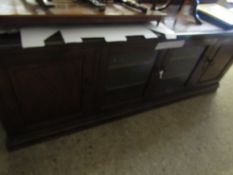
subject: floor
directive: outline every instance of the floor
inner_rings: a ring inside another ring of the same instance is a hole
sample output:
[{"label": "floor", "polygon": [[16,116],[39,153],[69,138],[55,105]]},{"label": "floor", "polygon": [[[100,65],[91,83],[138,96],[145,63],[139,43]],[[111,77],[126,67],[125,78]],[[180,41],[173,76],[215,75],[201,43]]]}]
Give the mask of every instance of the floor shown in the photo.
[{"label": "floor", "polygon": [[0,130],[0,175],[96,175],[182,175],[233,175],[233,67],[224,78],[219,89],[216,93],[201,96],[163,107],[139,114],[134,116],[86,130],[73,134],[18,150],[10,153],[5,149],[5,136],[2,127]]}]

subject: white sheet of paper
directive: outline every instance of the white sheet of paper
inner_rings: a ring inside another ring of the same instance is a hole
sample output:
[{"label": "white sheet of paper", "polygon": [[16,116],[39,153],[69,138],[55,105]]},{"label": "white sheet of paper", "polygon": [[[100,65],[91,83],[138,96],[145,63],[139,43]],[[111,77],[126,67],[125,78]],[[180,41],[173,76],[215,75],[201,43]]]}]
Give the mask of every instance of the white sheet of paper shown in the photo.
[{"label": "white sheet of paper", "polygon": [[218,4],[214,3],[207,3],[205,4],[200,4],[197,6],[197,10],[202,12],[208,15],[213,17],[218,20],[222,21],[228,24],[229,25],[233,25],[233,13],[229,10],[227,9],[229,8],[226,8]]},{"label": "white sheet of paper", "polygon": [[94,26],[77,26],[57,28],[50,27],[32,28],[24,28],[20,29],[22,47],[25,48],[37,47],[41,47],[45,46],[45,42],[44,41],[50,36],[60,30],[62,35],[65,42],[66,43],[81,43],[83,38],[99,38],[103,37],[107,42],[126,41],[127,41],[127,36],[143,36],[148,39],[149,38],[157,38],[157,35],[147,28],[146,25],[102,25],[96,26],[92,25]]},{"label": "white sheet of paper", "polygon": [[20,29],[21,41],[22,47],[25,48],[37,47],[41,47],[45,46],[45,42],[44,41],[50,36],[58,31],[58,29],[54,28],[44,27],[42,28],[24,28]]},{"label": "white sheet of paper", "polygon": [[155,49],[158,50],[166,49],[175,48],[179,48],[184,46],[185,42],[184,40],[179,40],[181,41],[167,41],[158,43]]},{"label": "white sheet of paper", "polygon": [[108,42],[125,41],[127,40],[126,36],[143,36],[146,38],[157,38],[157,35],[155,34],[151,31],[146,28],[145,25],[101,25],[99,26],[81,26],[71,27],[61,28],[61,33],[66,44],[67,43],[71,43],[78,42],[76,43],[82,42],[82,38],[103,38]]},{"label": "white sheet of paper", "polygon": [[164,24],[163,24],[161,21],[157,27],[157,22],[151,22],[149,26],[148,24],[148,28],[156,32],[161,33],[165,35],[166,39],[176,39],[177,37],[175,32],[169,28]]}]

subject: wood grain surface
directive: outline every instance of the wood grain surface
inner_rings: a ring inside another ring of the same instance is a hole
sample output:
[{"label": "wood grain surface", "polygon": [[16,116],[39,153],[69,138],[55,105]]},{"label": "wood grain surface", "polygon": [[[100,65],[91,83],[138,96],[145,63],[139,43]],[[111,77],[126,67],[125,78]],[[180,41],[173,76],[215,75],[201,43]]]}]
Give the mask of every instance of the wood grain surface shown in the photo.
[{"label": "wood grain surface", "polygon": [[[72,24],[77,23],[81,24],[100,23],[124,23],[145,22],[153,20],[159,20],[167,14],[159,12],[154,12],[149,10],[147,14],[142,13],[125,7],[120,4],[115,3],[113,4],[111,3],[107,4],[107,9],[103,12],[101,12],[97,9],[91,6],[83,1],[78,2],[74,2],[71,0],[54,0],[55,7],[46,10],[42,8],[36,4],[35,0],[0,0],[0,26],[17,25],[24,25],[59,24]],[[150,7],[148,3],[143,5]]]}]

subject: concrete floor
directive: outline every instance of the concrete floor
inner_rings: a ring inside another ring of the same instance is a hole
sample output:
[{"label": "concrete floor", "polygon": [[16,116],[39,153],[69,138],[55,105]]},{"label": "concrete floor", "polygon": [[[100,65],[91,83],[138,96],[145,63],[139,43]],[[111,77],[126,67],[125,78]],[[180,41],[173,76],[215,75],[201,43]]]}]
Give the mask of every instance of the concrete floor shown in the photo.
[{"label": "concrete floor", "polygon": [[0,175],[99,175],[184,175],[233,175],[233,67],[227,74],[221,83],[219,90],[215,93],[201,96],[163,107],[139,114],[133,117],[124,119],[103,125],[70,135],[32,146],[10,153],[7,152],[4,144],[4,133],[2,129],[0,131]]}]

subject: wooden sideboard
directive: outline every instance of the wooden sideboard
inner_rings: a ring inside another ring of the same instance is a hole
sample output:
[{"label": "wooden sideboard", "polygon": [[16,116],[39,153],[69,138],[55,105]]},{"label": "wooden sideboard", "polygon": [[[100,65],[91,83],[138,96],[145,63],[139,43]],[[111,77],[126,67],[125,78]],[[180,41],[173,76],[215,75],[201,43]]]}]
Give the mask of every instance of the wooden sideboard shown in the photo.
[{"label": "wooden sideboard", "polygon": [[[47,41],[46,47],[23,49],[19,46],[18,35],[1,35],[0,62],[0,86],[1,120],[6,131],[8,148],[14,148],[67,132],[83,128],[124,116],[128,116],[135,113],[196,95],[216,90],[222,77],[233,61],[233,39],[230,32],[227,36],[224,32],[211,35],[204,34],[190,35],[192,34],[178,36],[177,40],[167,40],[162,36],[156,39],[146,39],[140,36],[127,37],[127,42],[106,43],[103,39],[87,39],[81,44],[65,44],[57,37]],[[182,46],[173,48],[157,49],[159,44],[168,42],[175,44],[182,42]]]}]

